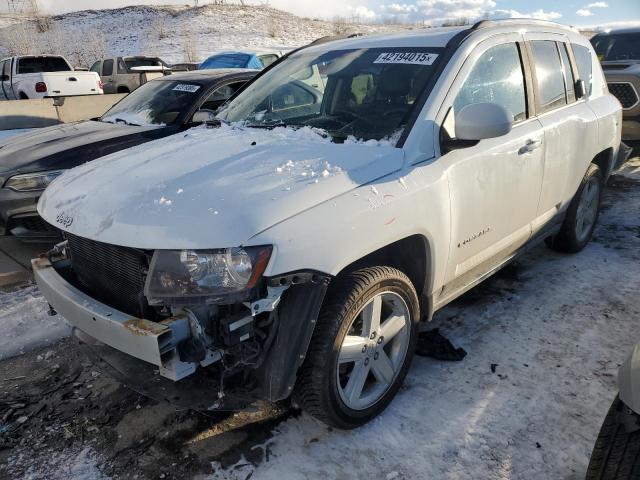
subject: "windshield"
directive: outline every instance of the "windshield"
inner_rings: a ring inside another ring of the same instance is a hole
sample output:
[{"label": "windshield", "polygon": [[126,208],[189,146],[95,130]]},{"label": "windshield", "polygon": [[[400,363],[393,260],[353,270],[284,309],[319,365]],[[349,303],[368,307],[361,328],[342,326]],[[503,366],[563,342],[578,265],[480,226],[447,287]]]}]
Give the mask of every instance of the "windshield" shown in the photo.
[{"label": "windshield", "polygon": [[268,128],[280,125],[296,127],[308,126],[324,130],[337,142],[351,136],[359,140],[380,140],[395,136],[407,122],[413,107],[433,73],[439,49],[405,48],[389,48],[385,49],[358,49],[323,52],[301,52],[288,58],[252,83],[220,112],[219,119],[229,122],[245,122],[246,126]]},{"label": "windshield", "polygon": [[623,34],[597,35],[591,40],[598,57],[600,61],[613,61],[636,60],[640,60],[640,33],[625,33]]},{"label": "windshield", "polygon": [[195,103],[204,87],[197,82],[185,81],[172,81],[158,80],[146,83],[128,95],[113,107],[100,119],[104,122],[115,123],[123,123],[142,126],[151,125],[169,125],[179,122],[183,116]]},{"label": "windshield", "polygon": [[[254,57],[252,55],[241,53],[228,53],[222,54],[211,56],[200,65],[199,69],[211,69],[234,68],[256,68],[256,64],[249,66],[249,65]],[[262,65],[258,62],[259,67],[262,68]]]},{"label": "windshield", "polygon": [[72,71],[71,67],[70,67],[63,57],[25,57],[18,60],[17,73],[22,74],[57,72]]}]

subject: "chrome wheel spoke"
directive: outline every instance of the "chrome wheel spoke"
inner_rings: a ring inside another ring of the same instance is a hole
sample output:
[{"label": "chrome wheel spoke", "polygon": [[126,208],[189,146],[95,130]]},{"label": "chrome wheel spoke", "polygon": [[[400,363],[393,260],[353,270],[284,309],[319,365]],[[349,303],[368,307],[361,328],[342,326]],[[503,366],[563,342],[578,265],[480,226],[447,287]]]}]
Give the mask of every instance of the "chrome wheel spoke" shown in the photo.
[{"label": "chrome wheel spoke", "polygon": [[344,392],[348,400],[351,405],[357,405],[362,395],[365,383],[370,372],[370,366],[366,364],[364,360],[356,363],[345,388]]},{"label": "chrome wheel spoke", "polygon": [[382,296],[377,295],[365,306],[362,312],[363,320],[363,329],[362,334],[369,337],[374,333],[378,332],[380,327],[380,319],[382,311]]},{"label": "chrome wheel spoke", "polygon": [[389,318],[381,325],[380,332],[380,336],[382,336],[384,340],[383,343],[386,344],[394,338],[401,331],[406,328],[406,320],[404,316],[395,315]]},{"label": "chrome wheel spoke", "polygon": [[367,339],[359,336],[351,336],[346,336],[340,349],[339,358],[339,364],[361,360],[364,359],[367,345]]},{"label": "chrome wheel spoke", "polygon": [[395,375],[394,367],[390,359],[384,351],[385,350],[381,350],[377,353],[379,355],[377,359],[373,361],[372,366],[372,372],[376,378],[379,382],[387,385],[391,383]]}]

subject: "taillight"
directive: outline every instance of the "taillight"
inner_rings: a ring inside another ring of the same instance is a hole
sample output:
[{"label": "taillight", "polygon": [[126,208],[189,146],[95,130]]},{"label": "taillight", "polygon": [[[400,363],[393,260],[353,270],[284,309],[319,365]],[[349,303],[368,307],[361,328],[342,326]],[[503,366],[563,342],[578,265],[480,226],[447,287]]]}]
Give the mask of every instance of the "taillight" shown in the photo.
[{"label": "taillight", "polygon": [[103,90],[104,88],[104,84],[100,79],[97,83],[98,85],[98,89]]},{"label": "taillight", "polygon": [[38,93],[46,93],[47,91],[47,87],[46,83],[42,82],[37,82],[35,85],[35,91]]}]

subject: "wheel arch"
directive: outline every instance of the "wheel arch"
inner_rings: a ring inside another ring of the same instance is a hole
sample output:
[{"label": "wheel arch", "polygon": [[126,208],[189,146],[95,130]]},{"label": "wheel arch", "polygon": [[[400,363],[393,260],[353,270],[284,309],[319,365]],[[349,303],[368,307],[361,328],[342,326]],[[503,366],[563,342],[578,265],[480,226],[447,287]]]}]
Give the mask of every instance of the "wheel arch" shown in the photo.
[{"label": "wheel arch", "polygon": [[605,179],[605,180],[609,177],[613,163],[613,148],[609,147],[595,155],[591,162],[597,165],[600,169]]},{"label": "wheel arch", "polygon": [[362,268],[373,266],[388,266],[398,269],[408,276],[417,292],[420,302],[420,306],[423,317],[430,319],[433,313],[432,308],[433,303],[429,294],[433,278],[432,271],[432,251],[429,241],[424,235],[414,234],[386,245],[373,251],[344,267],[336,276]]}]

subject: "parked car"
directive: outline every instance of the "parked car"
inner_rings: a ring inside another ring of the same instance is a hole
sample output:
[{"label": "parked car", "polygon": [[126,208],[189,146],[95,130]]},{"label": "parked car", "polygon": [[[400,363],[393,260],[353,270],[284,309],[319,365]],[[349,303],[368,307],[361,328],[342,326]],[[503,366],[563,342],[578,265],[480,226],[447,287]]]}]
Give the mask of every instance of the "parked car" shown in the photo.
[{"label": "parked car", "polygon": [[594,36],[591,41],[603,67],[609,90],[621,103],[623,110],[623,140],[640,141],[640,28],[626,28],[628,29],[612,30]]},{"label": "parked car", "polygon": [[619,369],[618,376],[619,393],[614,400],[605,418],[593,449],[586,476],[586,480],[634,480],[640,477],[640,414],[640,345],[636,345],[633,352]]},{"label": "parked car", "polygon": [[257,72],[242,70],[217,70],[177,74],[149,82],[119,102],[99,119],[38,129],[12,138],[0,139],[0,229],[0,235],[11,234],[25,240],[45,240],[58,237],[58,231],[39,218],[36,211],[36,203],[42,192],[51,180],[66,170],[102,156],[174,134],[213,118],[215,110],[246,82],[254,76]]},{"label": "parked car", "polygon": [[105,94],[122,93],[130,93],[146,82],[165,75],[171,71],[167,64],[159,58],[155,57],[135,56],[130,57],[116,57],[100,60],[96,62],[91,66],[90,70],[99,74],[103,84]]},{"label": "parked car", "polygon": [[87,95],[97,95],[103,93],[99,76],[92,72],[75,71],[64,57],[51,55],[44,56],[21,56],[6,58],[0,61],[1,82],[0,95],[0,100],[38,99],[52,97]]},{"label": "parked car", "polygon": [[170,67],[172,72],[191,71],[197,70],[199,65],[198,63],[178,63],[180,64],[176,64],[170,65]]},{"label": "parked car", "polygon": [[[205,410],[241,408],[257,400],[279,401],[290,396],[310,414],[340,429],[358,427],[382,412],[397,393],[411,364],[419,323],[542,239],[561,252],[579,252],[590,240],[598,215],[603,184],[620,159],[621,111],[618,101],[606,91],[604,76],[590,43],[578,31],[549,22],[505,20],[467,26],[326,42],[294,52],[242,88],[219,112],[220,128],[196,130],[104,158],[72,170],[53,181],[41,198],[37,209],[46,221],[64,231],[66,241],[32,264],[42,293],[113,375],[144,394]],[[313,96],[303,80],[317,69],[326,87]]]},{"label": "parked car", "polygon": [[269,51],[271,52],[223,52],[215,54],[209,57],[200,64],[198,68],[203,69],[232,68],[239,68],[262,69],[272,64],[282,56],[282,52]]}]

